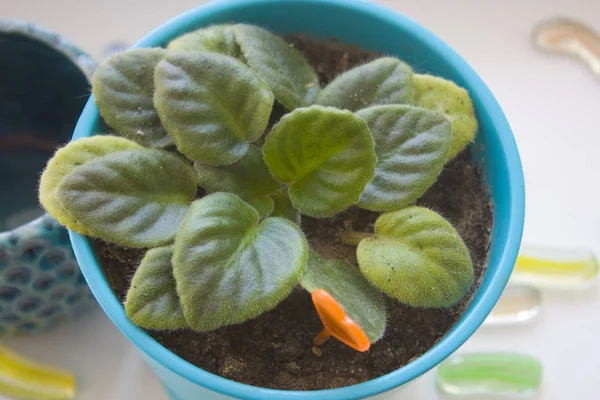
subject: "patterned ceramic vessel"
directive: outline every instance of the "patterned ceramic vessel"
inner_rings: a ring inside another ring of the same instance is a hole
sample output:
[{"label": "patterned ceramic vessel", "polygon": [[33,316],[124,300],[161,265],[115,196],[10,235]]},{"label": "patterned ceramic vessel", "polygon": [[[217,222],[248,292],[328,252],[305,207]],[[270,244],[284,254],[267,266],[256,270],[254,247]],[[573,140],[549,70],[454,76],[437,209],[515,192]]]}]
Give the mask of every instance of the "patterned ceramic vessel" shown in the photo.
[{"label": "patterned ceramic vessel", "polygon": [[40,172],[57,147],[69,140],[79,115],[90,93],[89,82],[96,65],[92,58],[63,37],[38,26],[24,21],[0,20],[0,330],[0,338],[19,333],[30,333],[47,329],[60,321],[77,314],[93,301],[90,293],[80,272],[69,243],[67,231],[41,209],[37,199],[37,189]]}]

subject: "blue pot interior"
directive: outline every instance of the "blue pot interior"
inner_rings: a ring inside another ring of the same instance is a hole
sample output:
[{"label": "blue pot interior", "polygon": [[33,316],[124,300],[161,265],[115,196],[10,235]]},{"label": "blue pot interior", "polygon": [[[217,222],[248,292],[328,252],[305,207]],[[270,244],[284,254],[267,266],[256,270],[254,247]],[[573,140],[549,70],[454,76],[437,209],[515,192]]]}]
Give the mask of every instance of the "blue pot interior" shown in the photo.
[{"label": "blue pot interior", "polygon": [[37,189],[40,174],[48,160],[58,146],[68,141],[90,93],[88,79],[82,70],[58,48],[18,33],[0,33],[0,116],[0,198],[0,232],[11,230],[43,214],[43,210],[38,206]]}]

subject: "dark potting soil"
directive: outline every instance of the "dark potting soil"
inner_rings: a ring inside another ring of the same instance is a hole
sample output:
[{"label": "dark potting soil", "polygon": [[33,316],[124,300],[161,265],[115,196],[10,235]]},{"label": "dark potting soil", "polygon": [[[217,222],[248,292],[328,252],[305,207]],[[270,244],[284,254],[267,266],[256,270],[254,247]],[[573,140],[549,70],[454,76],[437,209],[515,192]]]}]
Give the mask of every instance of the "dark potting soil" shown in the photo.
[{"label": "dark potting soil", "polygon": [[[320,332],[322,326],[312,304],[309,293],[302,289],[297,289],[273,310],[243,324],[225,327],[212,332],[200,333],[189,330],[170,332],[148,332],[151,336],[175,354],[207,371],[235,381],[261,387],[291,390],[312,390],[334,388],[355,384],[379,377],[407,364],[427,351],[447,333],[459,319],[479,285],[485,270],[493,220],[492,208],[482,186],[479,169],[472,160],[469,150],[465,150],[455,159],[446,165],[438,180],[419,200],[418,204],[434,209],[448,219],[456,228],[470,250],[475,272],[475,285],[460,303],[448,309],[418,309],[387,299],[389,318],[384,337],[364,353],[359,353],[332,339],[322,345],[322,356],[315,356],[311,350],[312,339]],[[355,230],[372,231],[377,214],[356,208],[352,208],[330,219],[302,218],[302,226],[311,246],[326,258],[342,258],[356,264],[355,247],[343,244],[340,237],[346,221],[351,221]],[[302,36],[295,36],[290,40],[307,58],[315,68],[324,84],[340,73],[358,64],[376,58],[375,54],[352,47],[313,41]],[[110,285],[120,300],[124,298],[143,251],[126,249],[97,240],[94,243],[105,270]]]}]

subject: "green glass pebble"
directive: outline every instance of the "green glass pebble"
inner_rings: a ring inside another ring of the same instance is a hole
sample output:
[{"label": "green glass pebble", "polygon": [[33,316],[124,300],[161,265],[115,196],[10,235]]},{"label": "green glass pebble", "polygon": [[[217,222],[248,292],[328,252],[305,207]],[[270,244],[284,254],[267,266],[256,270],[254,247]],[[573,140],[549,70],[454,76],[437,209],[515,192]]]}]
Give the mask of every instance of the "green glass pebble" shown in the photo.
[{"label": "green glass pebble", "polygon": [[440,365],[437,370],[437,383],[439,390],[443,393],[453,395],[479,396],[488,395],[500,396],[510,398],[528,398],[534,396],[540,386],[542,378],[542,365],[537,359],[529,355],[514,353],[472,353],[452,356]]}]

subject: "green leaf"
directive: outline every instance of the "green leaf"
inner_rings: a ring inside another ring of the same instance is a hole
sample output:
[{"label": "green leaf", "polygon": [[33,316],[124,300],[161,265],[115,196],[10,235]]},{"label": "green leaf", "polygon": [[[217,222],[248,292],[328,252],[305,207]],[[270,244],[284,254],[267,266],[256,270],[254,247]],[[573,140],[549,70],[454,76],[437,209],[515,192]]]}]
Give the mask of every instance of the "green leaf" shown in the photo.
[{"label": "green leaf", "polygon": [[414,95],[413,72],[409,66],[397,59],[389,57],[383,57],[352,69],[340,75],[322,90],[317,99],[317,104],[355,111],[375,105],[398,104],[414,104]]},{"label": "green leaf", "polygon": [[174,139],[179,150],[189,158],[205,164],[216,165],[230,164],[242,158],[248,150],[249,143],[258,139],[266,128],[273,103],[273,95],[264,82],[245,65],[231,57],[214,53],[188,52],[171,52],[158,65],[155,72],[155,81],[156,89],[154,101],[161,119]]},{"label": "green leaf", "polygon": [[199,29],[179,37],[168,44],[168,49],[175,51],[191,51],[214,52],[231,56],[236,58],[240,56],[240,50],[232,30],[232,25],[222,24],[224,25],[215,25],[208,27]]},{"label": "green leaf", "polygon": [[114,55],[99,65],[93,76],[92,89],[96,104],[104,120],[120,135],[135,141],[146,147],[165,147],[171,145],[173,141],[162,124],[153,104],[154,82],[154,71],[156,66],[166,53],[165,49],[155,48],[128,50]]},{"label": "green leaf", "polygon": [[181,158],[166,151],[151,149],[141,149],[112,153],[90,161],[76,168],[60,182],[56,190],[58,201],[81,223],[88,229],[90,235],[111,242],[130,247],[152,247],[171,242],[177,231],[197,190],[196,178],[193,168]]},{"label": "green leaf", "polygon": [[49,161],[41,177],[39,188],[39,199],[43,207],[64,226],[85,235],[89,233],[87,228],[76,220],[72,216],[60,203],[57,198],[56,189],[62,179],[70,173],[77,167],[89,161],[114,152],[137,149],[143,149],[137,143],[123,138],[105,135],[99,135],[80,139],[69,143],[57,151]]},{"label": "green leaf", "polygon": [[242,24],[233,25],[233,30],[242,52],[248,64],[266,83],[270,87],[278,101],[291,111],[297,108],[313,104],[320,90],[319,80],[316,73],[305,58],[291,45],[275,35],[259,27]]},{"label": "green leaf", "polygon": [[467,91],[448,80],[428,75],[423,75],[415,74],[414,78],[415,86],[415,103],[419,106],[442,113],[451,123],[451,141],[450,148],[447,159],[450,160],[456,157],[469,143],[473,142],[478,130],[478,125],[473,104]]},{"label": "green leaf", "polygon": [[280,217],[285,218],[293,222],[298,225],[302,224],[301,223],[301,216],[299,212],[294,208],[292,204],[287,190],[283,190],[271,196],[273,197],[274,207],[271,215],[275,217]]},{"label": "green leaf", "polygon": [[326,291],[341,305],[348,316],[361,327],[368,337],[370,342],[374,343],[383,336],[386,324],[387,315],[383,296],[364,276],[357,267],[337,259],[324,261],[316,252],[310,251],[306,272],[300,283],[307,290],[311,293],[319,288]]},{"label": "green leaf", "polygon": [[148,250],[132,279],[125,303],[125,308],[127,316],[134,324],[145,329],[162,330],[171,330],[187,328],[187,326],[176,290],[176,284],[171,261],[173,254],[172,245]]},{"label": "green leaf", "polygon": [[442,114],[422,108],[406,105],[386,105],[371,107],[360,111],[355,114],[365,120],[374,138],[377,161],[374,178],[366,187],[358,203],[359,207],[375,211],[400,209],[413,203],[433,184],[442,170],[447,158],[450,141],[450,123]]},{"label": "green leaf", "polygon": [[289,184],[289,194],[294,207],[302,213],[315,217],[328,217],[344,210],[357,202],[360,195],[373,176],[376,159],[371,134],[365,122],[350,112],[318,106],[298,109],[284,116],[273,128],[266,140],[264,148],[265,161],[274,178],[280,182]]},{"label": "green leaf", "polygon": [[251,144],[246,155],[240,160],[227,166],[215,167],[196,162],[194,165],[200,186],[204,187],[209,193],[220,192],[226,192],[233,193],[252,206],[258,211],[260,216],[266,216],[272,212],[274,205],[273,201],[270,196],[278,191],[281,186],[273,180],[264,162],[261,149]]},{"label": "green leaf", "polygon": [[214,193],[194,202],[176,237],[173,262],[178,291],[187,321],[191,328],[198,331],[209,331],[223,326],[240,323],[253,318],[273,308],[290,294],[293,287],[297,285],[305,271],[308,250],[306,240],[298,227],[286,219],[271,217],[258,224],[259,216],[255,210],[237,197],[227,193]]},{"label": "green leaf", "polygon": [[357,249],[357,256],[360,268],[366,277],[380,290],[406,304],[416,307],[449,307],[460,301],[472,285],[473,279],[473,268],[468,250],[456,231],[446,220],[434,212],[425,208],[415,206],[381,215],[375,223],[375,236],[361,241]]}]

